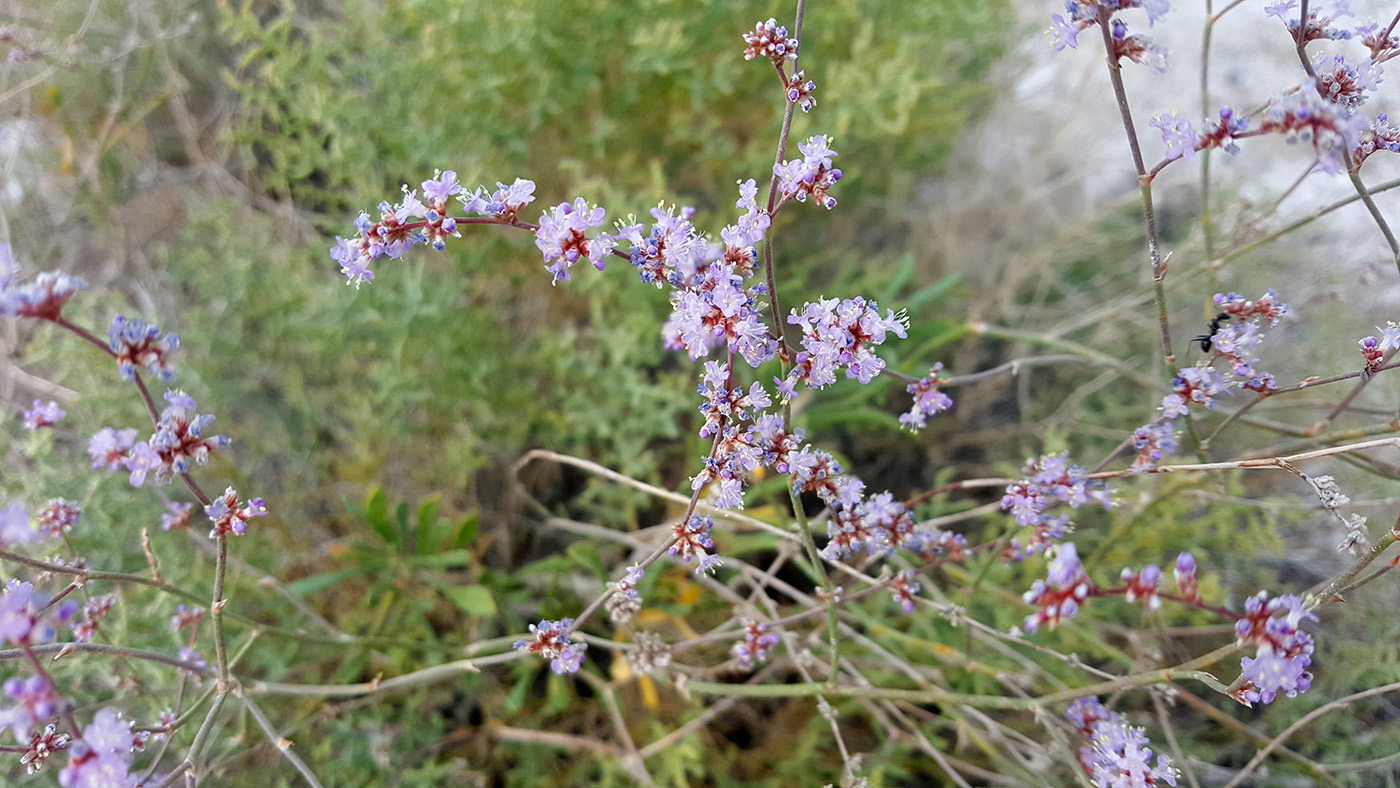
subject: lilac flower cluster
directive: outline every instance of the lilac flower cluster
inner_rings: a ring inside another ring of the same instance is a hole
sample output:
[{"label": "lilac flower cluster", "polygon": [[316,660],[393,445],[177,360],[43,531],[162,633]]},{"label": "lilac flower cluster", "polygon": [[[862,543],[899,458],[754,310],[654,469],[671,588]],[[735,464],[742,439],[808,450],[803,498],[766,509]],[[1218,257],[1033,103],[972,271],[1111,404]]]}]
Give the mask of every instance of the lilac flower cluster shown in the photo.
[{"label": "lilac flower cluster", "polygon": [[912,410],[899,416],[901,424],[915,431],[922,429],[926,426],[927,418],[947,410],[953,406],[953,400],[938,387],[947,383],[941,376],[943,364],[939,361],[929,371],[928,375],[915,382],[908,385],[906,390],[913,396]]},{"label": "lilac flower cluster", "polygon": [[47,403],[37,399],[32,402],[31,409],[23,413],[23,425],[26,429],[35,430],[40,428],[52,426],[60,421],[66,416],[66,412],[55,400]]},{"label": "lilac flower cluster", "polygon": [[149,371],[163,381],[174,380],[176,374],[167,356],[179,347],[179,337],[172,333],[163,334],[156,325],[147,325],[140,319],[128,320],[120,314],[114,317],[108,329],[109,346],[119,366],[119,372],[123,380],[133,381],[138,366]]},{"label": "lilac flower cluster", "polygon": [[1124,568],[1120,575],[1126,586],[1125,597],[1130,604],[1140,601],[1150,610],[1158,610],[1162,604],[1157,590],[1161,580],[1161,569],[1156,565],[1149,565],[1138,571],[1128,568]]},{"label": "lilac flower cluster", "polygon": [[1244,703],[1271,703],[1280,691],[1291,697],[1311,687],[1312,675],[1308,670],[1314,648],[1313,637],[1300,628],[1305,620],[1318,621],[1317,617],[1307,610],[1298,596],[1286,595],[1270,598],[1267,592],[1262,591],[1246,601],[1244,617],[1235,623],[1239,643],[1243,645],[1253,644],[1258,648],[1254,658],[1242,658],[1242,671],[1235,697]]},{"label": "lilac flower cluster", "polygon": [[645,575],[645,570],[640,566],[635,564],[626,570],[624,576],[613,584],[613,591],[604,604],[610,618],[615,624],[622,625],[629,623],[641,607],[641,596],[636,587]]},{"label": "lilac flower cluster", "polygon": [[0,643],[8,642],[20,647],[53,639],[53,626],[42,613],[47,607],[44,600],[35,597],[33,585],[12,577],[6,584],[0,597]]},{"label": "lilac flower cluster", "polygon": [[1369,123],[1363,116],[1355,114],[1345,107],[1324,98],[1318,93],[1318,85],[1309,78],[1296,88],[1270,100],[1263,112],[1260,133],[1281,133],[1289,142],[1298,141],[1312,145],[1317,156],[1319,171],[1335,175],[1343,170],[1345,155],[1360,144],[1362,135]]},{"label": "lilac flower cluster", "polygon": [[89,598],[85,603],[83,609],[83,617],[71,626],[74,638],[77,642],[91,642],[106,615],[112,610],[115,604],[115,596],[108,594]]},{"label": "lilac flower cluster", "polygon": [[1138,428],[1133,433],[1133,447],[1138,452],[1131,466],[1132,470],[1141,470],[1155,466],[1159,462],[1167,455],[1174,454],[1177,448],[1175,432],[1169,420],[1157,420]]},{"label": "lilac flower cluster", "polygon": [[865,485],[858,483],[844,486],[846,494],[834,508],[833,515],[828,525],[829,542],[821,551],[822,557],[830,561],[836,561],[854,552],[862,550],[874,556],[907,545],[917,536],[912,513],[908,510],[887,491],[867,498],[858,495]]},{"label": "lilac flower cluster", "polygon": [[773,173],[778,179],[778,188],[781,198],[778,207],[793,199],[804,203],[810,196],[819,205],[829,210],[835,207],[838,202],[827,193],[842,176],[842,170],[832,167],[832,159],[838,155],[831,147],[826,135],[817,135],[797,145],[803,155],[803,159],[795,159],[774,165]]},{"label": "lilac flower cluster", "polygon": [[603,224],[606,213],[603,208],[590,205],[580,196],[572,203],[561,203],[542,216],[536,234],[536,244],[543,254],[554,282],[570,281],[569,268],[580,259],[587,259],[598,270],[604,270],[607,257],[612,253],[616,239],[604,233],[590,239],[585,235],[588,230]]},{"label": "lilac flower cluster", "polygon": [[743,33],[743,39],[748,46],[744,52],[745,60],[763,58],[771,60],[780,70],[785,60],[797,60],[800,41],[794,38],[789,38],[786,27],[780,26],[774,17],[764,22],[757,23],[753,32]]},{"label": "lilac flower cluster", "polygon": [[[1062,50],[1067,47],[1073,49],[1077,48],[1077,36],[1080,31],[1097,24],[1121,11],[1140,7],[1146,11],[1150,28],[1171,9],[1169,0],[1065,0],[1065,15],[1052,14],[1052,26],[1049,31],[1053,36],[1055,50]],[[1115,19],[1114,23],[1123,24]]]},{"label": "lilac flower cluster", "polygon": [[675,338],[675,342],[694,360],[707,355],[714,346],[723,345],[755,367],[776,356],[778,342],[770,336],[761,316],[759,298],[767,294],[767,285],[758,282],[745,289],[743,275],[737,271],[734,264],[726,261],[717,261],[692,276],[689,283],[678,288],[673,295],[674,311],[667,329]]},{"label": "lilac flower cluster", "polygon": [[649,211],[654,220],[650,230],[644,233],[645,225],[636,223],[618,227],[617,238],[629,241],[631,246],[628,252],[630,264],[637,268],[642,281],[660,288],[667,284],[680,289],[702,266],[712,261],[712,252],[707,241],[698,234],[690,220],[694,212],[691,207],[678,209],[661,204]]},{"label": "lilac flower cluster", "polygon": [[743,638],[736,642],[731,651],[738,664],[745,669],[751,669],[757,664],[767,660],[772,648],[779,643],[779,636],[774,632],[770,631],[767,625],[747,619],[743,624],[745,632]]},{"label": "lilac flower cluster", "polygon": [[1330,58],[1324,53],[1320,53],[1313,58],[1313,68],[1317,75],[1317,86],[1328,100],[1345,108],[1354,109],[1366,101],[1366,91],[1377,91],[1383,78],[1383,69],[1367,57],[1354,64],[1348,64],[1344,55],[1338,54]]},{"label": "lilac flower cluster", "polygon": [[36,674],[25,678],[16,677],[5,680],[3,687],[5,696],[14,705],[0,710],[0,726],[10,731],[20,746],[29,745],[29,751],[20,759],[30,773],[40,770],[51,753],[65,749],[68,742],[68,734],[58,734],[55,725],[46,723],[57,718],[63,700],[54,692],[52,684],[44,677]]},{"label": "lilac flower cluster", "polygon": [[11,282],[0,287],[0,315],[34,318],[55,321],[60,320],[63,307],[76,292],[87,289],[88,285],[84,280],[56,271],[39,274],[32,282],[22,284]]},{"label": "lilac flower cluster", "polygon": [[1236,115],[1232,107],[1224,105],[1219,111],[1219,119],[1205,122],[1199,134],[1193,127],[1191,123],[1176,112],[1155,116],[1148,124],[1159,130],[1166,148],[1165,159],[1170,160],[1181,159],[1185,161],[1192,161],[1198,151],[1218,148],[1232,155],[1240,152],[1235,140],[1248,132],[1249,121],[1247,117]]},{"label": "lilac flower cluster", "polygon": [[713,519],[707,515],[696,515],[683,522],[676,523],[673,527],[674,542],[667,552],[673,556],[679,555],[686,563],[696,558],[697,564],[695,573],[699,574],[712,571],[723,563],[719,555],[711,553],[715,546],[710,535],[713,525]]},{"label": "lilac flower cluster", "polygon": [[1023,471],[1024,480],[1007,486],[1001,502],[1002,510],[1011,512],[1017,524],[1032,529],[1023,548],[1019,539],[1012,540],[1013,555],[1018,559],[1027,555],[1042,552],[1064,536],[1070,523],[1068,514],[1049,515],[1049,509],[1065,504],[1074,509],[1091,502],[1100,504],[1107,510],[1112,508],[1112,491],[1103,481],[1088,479],[1084,468],[1068,463],[1066,452],[1028,459]]},{"label": "lilac flower cluster", "polygon": [[553,672],[560,675],[577,672],[581,667],[587,647],[585,643],[572,643],[569,638],[574,619],[564,618],[557,622],[545,620],[529,626],[530,638],[518,640],[514,645],[515,650],[538,655],[550,660],[550,667]]},{"label": "lilac flower cluster", "polygon": [[1164,754],[1158,756],[1155,767],[1150,765],[1153,753],[1143,729],[1129,724],[1121,715],[1106,708],[1096,698],[1082,698],[1075,701],[1066,709],[1065,716],[1084,738],[1078,754],[1080,763],[1097,788],[1151,788],[1163,784],[1176,787],[1178,772],[1172,765],[1172,759]]},{"label": "lilac flower cluster", "polygon": [[853,299],[822,299],[815,303],[806,303],[801,311],[793,310],[787,319],[787,323],[801,327],[803,335],[801,342],[802,350],[797,355],[786,379],[778,381],[778,389],[787,397],[797,397],[796,385],[801,382],[809,389],[819,389],[836,382],[836,372],[845,369],[847,378],[867,384],[885,368],[885,362],[875,354],[874,347],[883,344],[890,332],[901,338],[907,338],[908,315],[887,310],[885,317],[881,318],[877,302],[858,297]]},{"label": "lilac flower cluster", "polygon": [[141,486],[149,473],[154,473],[157,484],[167,484],[178,474],[186,473],[192,464],[205,465],[211,451],[228,446],[230,440],[224,435],[203,436],[204,429],[216,418],[211,414],[195,414],[195,399],[177,389],[164,394],[168,405],[159,418],[154,434],[149,440],[135,443],[136,431],[132,429],[118,431],[106,427],[91,438],[88,449],[94,467],[114,470],[124,465],[129,472],[132,486]]},{"label": "lilac flower cluster", "polygon": [[56,498],[48,500],[45,505],[37,514],[38,527],[48,538],[59,539],[71,531],[73,527],[77,525],[82,515],[82,510],[76,503],[60,498]]},{"label": "lilac flower cluster", "polygon": [[912,612],[915,604],[914,600],[921,589],[920,584],[915,581],[913,573],[908,571],[902,571],[894,576],[890,583],[890,588],[893,599],[906,612]]},{"label": "lilac flower cluster", "polygon": [[247,521],[253,517],[266,516],[269,512],[263,499],[257,496],[239,505],[237,491],[232,487],[228,487],[223,494],[215,498],[205,508],[206,513],[213,524],[209,535],[211,539],[232,534],[241,536],[246,534]]},{"label": "lilac flower cluster", "polygon": [[1058,545],[1053,559],[1049,564],[1046,580],[1036,580],[1030,589],[1023,594],[1023,602],[1039,606],[1038,611],[1025,619],[1024,627],[1027,632],[1034,633],[1044,624],[1053,630],[1062,619],[1073,617],[1087,598],[1093,586],[1078,557],[1074,542],[1065,542]]},{"label": "lilac flower cluster", "polygon": [[504,224],[514,224],[519,221],[518,217],[520,210],[535,200],[534,193],[537,184],[530,180],[517,178],[510,186],[497,182],[497,189],[488,194],[482,186],[469,195],[464,194],[460,197],[467,212],[478,216],[494,219]]},{"label": "lilac flower cluster", "polygon": [[138,776],[130,773],[134,752],[143,748],[149,734],[132,730],[132,722],[124,719],[119,711],[105,707],[96,713],[91,724],[85,726],[81,738],[68,744],[68,762],[59,775],[59,784],[65,788],[134,788],[138,783]]},{"label": "lilac flower cluster", "polygon": [[1333,0],[1333,2],[1318,2],[1309,4],[1308,18],[1300,37],[1300,19],[1291,17],[1290,12],[1299,6],[1297,0],[1280,0],[1264,7],[1266,15],[1276,17],[1283,21],[1287,29],[1299,46],[1315,40],[1349,40],[1352,36],[1354,31],[1332,26],[1334,21],[1343,17],[1350,16],[1349,0]]}]

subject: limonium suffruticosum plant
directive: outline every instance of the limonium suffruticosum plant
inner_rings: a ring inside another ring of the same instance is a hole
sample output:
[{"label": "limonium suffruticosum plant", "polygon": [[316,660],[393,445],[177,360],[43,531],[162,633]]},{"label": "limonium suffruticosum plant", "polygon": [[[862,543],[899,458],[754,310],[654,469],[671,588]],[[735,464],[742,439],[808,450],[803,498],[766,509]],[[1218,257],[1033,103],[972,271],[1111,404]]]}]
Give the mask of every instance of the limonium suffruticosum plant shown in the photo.
[{"label": "limonium suffruticosum plant", "polygon": [[[1152,185],[1159,172],[1218,150],[1240,156],[1252,137],[1277,134],[1299,143],[1317,177],[1347,177],[1400,264],[1400,247],[1360,175],[1373,152],[1400,152],[1400,131],[1362,111],[1400,45],[1389,26],[1339,27],[1346,8],[1282,2],[1266,10],[1283,21],[1307,78],[1263,98],[1253,114],[1226,107],[1198,126],[1173,109],[1150,118],[1165,145],[1161,161],[1149,168],[1119,70],[1132,64],[1164,72],[1168,54],[1132,26],[1163,22],[1167,0],[1071,0],[1050,21],[1055,50],[1103,47],[1140,189],[1164,378],[1137,423],[1118,426],[1118,445],[1093,463],[1048,450],[1008,477],[956,479],[904,500],[866,480],[802,427],[792,405],[840,382],[894,377],[908,396],[899,423],[915,432],[957,410],[948,389],[1038,363],[1036,358],[957,376],[929,358],[911,375],[891,367],[886,347],[910,336],[910,317],[858,292],[790,298],[773,243],[781,211],[836,211],[841,192],[838,141],[826,132],[792,136],[795,119],[814,112],[821,68],[801,46],[805,4],[799,0],[792,30],[771,19],[742,34],[743,58],[774,67],[784,111],[771,172],[737,172],[734,211],[711,222],[689,207],[662,202],[639,218],[570,194],[537,206],[534,182],[508,173],[494,187],[465,185],[447,168],[361,215],[329,251],[349,285],[371,287],[416,247],[469,243],[473,225],[494,225],[530,234],[550,281],[567,286],[586,264],[601,272],[624,261],[671,302],[671,316],[655,339],[694,366],[700,438],[710,449],[692,463],[683,513],[627,542],[634,556],[574,615],[540,620],[482,656],[353,685],[290,685],[239,672],[225,631],[230,544],[251,535],[272,506],[231,486],[211,496],[193,476],[230,442],[183,388],[153,393],[149,381],[174,382],[179,339],[140,318],[114,315],[105,340],[63,314],[87,284],[61,272],[18,278],[8,245],[0,245],[0,313],[64,329],[112,359],[115,378],[132,384],[151,426],[107,425],[87,439],[88,463],[148,493],[179,481],[192,501],[159,500],[163,531],[189,530],[207,516],[215,563],[206,606],[180,603],[168,612],[179,647],[165,654],[101,642],[103,621],[122,605],[119,595],[89,592],[89,583],[140,583],[194,600],[155,577],[89,568],[69,537],[82,526],[82,506],[59,496],[42,503],[13,500],[0,507],[0,558],[30,577],[10,577],[0,594],[0,654],[24,668],[5,682],[3,751],[30,772],[54,773],[63,788],[192,784],[210,775],[210,742],[239,705],[308,785],[321,785],[310,766],[291,749],[254,699],[255,693],[349,697],[426,684],[500,663],[538,657],[552,673],[607,689],[598,652],[620,652],[632,672],[662,676],[691,697],[813,697],[840,761],[824,779],[861,786],[865,767],[844,731],[837,701],[862,704],[893,738],[915,739],[954,785],[999,776],[944,754],[919,726],[921,703],[960,708],[1026,763],[1050,752],[1082,783],[1107,788],[1198,783],[1187,758],[1163,752],[1143,727],[1099,700],[1143,693],[1157,706],[1181,685],[1199,685],[1245,705],[1262,706],[1310,691],[1321,610],[1395,565],[1369,569],[1400,536],[1400,523],[1376,538],[1333,476],[1304,472],[1302,464],[1397,446],[1394,420],[1370,433],[1327,436],[1320,447],[1210,462],[1210,442],[1263,401],[1353,380],[1351,392],[1302,434],[1317,439],[1373,379],[1393,368],[1400,328],[1390,322],[1360,340],[1355,371],[1286,385],[1269,372],[1270,333],[1291,313],[1279,294],[1201,293],[1214,318],[1196,342],[1206,358],[1179,365],[1167,298],[1168,256],[1158,235]],[[1148,557],[1112,576],[1079,551],[1096,536],[1073,520],[1119,509],[1128,490],[1154,476],[1249,469],[1282,469],[1304,482],[1343,531],[1337,550],[1355,556],[1345,570],[1313,588],[1220,601],[1210,557],[1166,545],[1172,580]],[[1002,691],[963,693],[875,641],[852,611],[863,600],[880,600],[910,616],[934,617],[1007,654],[1049,656],[1077,680],[1042,671],[1027,679],[978,665]],[[1214,651],[1180,661],[1160,652],[1152,665],[1097,665],[1060,651],[1092,606],[1136,609],[1149,630],[1176,613],[1227,625]],[[180,685],[208,684],[204,700],[145,721],[61,683],[50,661],[70,654],[148,661],[178,672]],[[688,576],[735,606],[727,624],[681,641],[641,628],[648,573],[664,562],[686,568]],[[981,575],[1000,565],[1024,567],[1018,626],[1004,632],[953,601],[952,577],[977,592]],[[785,551],[766,569],[722,549],[727,531],[741,525],[780,539]],[[790,509],[764,520],[745,512],[746,501],[764,477],[780,477]],[[1000,490],[1000,501],[935,518],[920,518],[920,506],[938,497]],[[617,754],[640,784],[655,784],[640,750],[617,714]],[[20,418],[29,431],[53,430],[68,415],[58,402],[36,399]],[[1034,715],[1051,743],[1040,748],[993,713]],[[1370,56],[1306,52],[1311,43],[1361,43]],[[806,589],[778,577],[780,562],[805,561]],[[1275,737],[1228,784],[1240,785],[1283,740]],[[628,637],[621,643],[588,631],[602,628],[600,610]],[[800,681],[767,681],[780,654]],[[715,681],[719,669],[761,679],[750,684]],[[718,665],[683,664],[691,656],[718,655]],[[995,518],[986,530],[964,525],[978,516]]]}]

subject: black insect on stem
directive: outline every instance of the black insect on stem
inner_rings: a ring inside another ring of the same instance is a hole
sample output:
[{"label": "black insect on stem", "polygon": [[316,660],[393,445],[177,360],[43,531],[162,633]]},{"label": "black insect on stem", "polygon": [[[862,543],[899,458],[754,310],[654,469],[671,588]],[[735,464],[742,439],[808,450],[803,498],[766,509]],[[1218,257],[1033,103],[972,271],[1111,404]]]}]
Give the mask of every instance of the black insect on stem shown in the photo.
[{"label": "black insect on stem", "polygon": [[1212,349],[1212,337],[1225,324],[1229,322],[1231,317],[1228,313],[1220,312],[1210,321],[1208,333],[1194,337],[1191,341],[1199,344],[1203,352],[1209,353]]}]

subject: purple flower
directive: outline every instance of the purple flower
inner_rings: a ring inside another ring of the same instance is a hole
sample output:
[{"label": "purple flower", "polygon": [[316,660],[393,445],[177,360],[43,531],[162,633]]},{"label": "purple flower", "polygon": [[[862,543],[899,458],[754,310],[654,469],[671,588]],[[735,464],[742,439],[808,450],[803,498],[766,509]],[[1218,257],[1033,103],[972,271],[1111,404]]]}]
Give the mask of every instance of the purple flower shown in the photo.
[{"label": "purple flower", "polygon": [[215,498],[205,509],[209,518],[214,524],[210,532],[210,539],[230,534],[239,535],[246,535],[247,523],[250,518],[268,515],[268,510],[262,498],[254,498],[245,502],[241,507],[238,502],[236,489],[228,487],[223,494]]},{"label": "purple flower", "polygon": [[1125,567],[1120,576],[1126,586],[1125,598],[1131,603],[1142,600],[1149,610],[1158,610],[1162,604],[1157,590],[1161,580],[1161,569],[1155,565],[1147,565],[1139,573]]},{"label": "purple flower", "polygon": [[85,727],[81,738],[70,745],[68,762],[59,775],[59,783],[64,788],[133,788],[137,783],[137,776],[130,774],[134,750],[143,745],[148,734],[132,732],[132,722],[124,719],[119,711],[105,707],[95,715],[92,723]]},{"label": "purple flower", "polygon": [[40,530],[51,538],[60,538],[71,530],[80,520],[82,513],[81,508],[76,504],[61,498],[55,498],[49,500],[39,512],[37,517]]},{"label": "purple flower", "polygon": [[771,632],[766,624],[748,620],[743,622],[744,630],[744,635],[742,639],[736,642],[731,652],[740,666],[746,669],[751,669],[758,663],[766,661],[772,648],[779,643],[779,637],[775,632]]},{"label": "purple flower", "polygon": [[[1133,436],[1133,445],[1138,453],[1131,467],[1135,470],[1140,470],[1153,467],[1167,455],[1175,453],[1177,446],[1174,431],[1169,421],[1154,421],[1135,430]],[[1169,398],[1173,403],[1174,412],[1181,402],[1179,397],[1173,395]]]},{"label": "purple flower", "polygon": [[176,375],[166,356],[179,347],[178,335],[168,333],[162,336],[158,327],[146,324],[139,319],[128,320],[119,314],[114,317],[109,327],[109,346],[119,366],[119,372],[123,380],[133,381],[138,365],[165,381],[173,380]]},{"label": "purple flower", "polygon": [[800,326],[803,334],[802,347],[787,378],[791,390],[800,379],[809,389],[819,389],[836,382],[836,372],[845,369],[847,379],[868,383],[883,370],[886,363],[875,354],[873,348],[884,343],[889,333],[906,339],[908,319],[905,314],[886,310],[885,318],[880,317],[878,304],[860,297],[852,299],[822,299],[815,303],[806,303],[801,311],[794,309],[787,319],[788,324]]},{"label": "purple flower", "polygon": [[909,384],[906,389],[913,397],[913,404],[910,411],[899,416],[901,424],[915,431],[925,427],[927,418],[952,408],[953,400],[938,388],[947,382],[940,376],[944,365],[939,361],[930,370],[928,375],[914,383]]},{"label": "purple flower", "polygon": [[535,183],[529,180],[517,178],[510,186],[497,182],[497,190],[488,195],[483,187],[470,194],[462,193],[459,197],[467,212],[500,220],[504,223],[511,224],[517,221],[519,211],[534,200]]},{"label": "purple flower", "polygon": [[1066,542],[1059,545],[1048,569],[1046,581],[1036,580],[1031,588],[1022,597],[1024,602],[1040,606],[1037,613],[1027,617],[1024,624],[1027,632],[1035,632],[1044,624],[1053,629],[1062,619],[1073,617],[1087,598],[1092,585],[1078,558],[1074,542]]},{"label": "purple flower", "polygon": [[162,464],[160,454],[146,442],[142,441],[134,446],[125,460],[126,469],[130,472],[129,480],[132,486],[138,487],[142,486],[149,472],[159,470]]},{"label": "purple flower", "polygon": [[804,203],[810,195],[816,203],[828,209],[835,208],[836,200],[827,193],[841,177],[842,171],[831,167],[831,160],[839,154],[829,148],[829,139],[823,135],[817,135],[798,145],[800,151],[805,157],[800,160],[796,159],[774,165],[773,174],[779,178],[778,188],[783,202],[793,199]]},{"label": "purple flower", "polygon": [[798,71],[787,81],[787,97],[790,102],[797,104],[804,113],[808,112],[816,105],[816,100],[811,94],[816,88],[815,82],[805,78],[805,71]]},{"label": "purple flower", "polygon": [[1104,788],[1153,788],[1161,783],[1176,787],[1178,773],[1168,755],[1159,755],[1155,767],[1149,766],[1153,753],[1148,747],[1149,743],[1142,728],[1131,726],[1119,713],[1108,710],[1095,698],[1080,698],[1066,709],[1065,716],[1080,733],[1083,743],[1079,752],[1080,763],[1093,780],[1094,785]]},{"label": "purple flower", "polygon": [[66,417],[66,412],[54,401],[45,403],[37,399],[33,401],[31,409],[23,414],[24,428],[34,430],[43,427],[49,427]]},{"label": "purple flower", "polygon": [[167,504],[167,511],[161,514],[160,521],[162,530],[182,530],[187,528],[193,509],[193,504],[172,502]]},{"label": "purple flower", "polygon": [[433,202],[445,202],[449,197],[462,192],[462,187],[457,182],[457,174],[450,170],[441,173],[437,178],[423,181],[421,185],[425,198]]},{"label": "purple flower", "polygon": [[551,660],[551,670],[560,675],[577,672],[581,667],[587,645],[582,643],[570,643],[570,631],[573,624],[573,619],[565,618],[557,622],[543,620],[529,627],[531,637],[517,641],[514,646],[515,650],[539,655]]},{"label": "purple flower", "polygon": [[1159,130],[1167,149],[1165,156],[1168,160],[1182,159],[1189,161],[1195,158],[1197,141],[1197,136],[1190,122],[1174,111],[1172,113],[1159,115],[1150,120],[1149,125]]},{"label": "purple flower", "polygon": [[0,547],[20,546],[33,543],[39,540],[41,533],[32,526],[25,506],[19,501],[12,501],[7,508],[0,509]]},{"label": "purple flower", "polygon": [[785,60],[794,60],[798,57],[799,41],[794,38],[789,38],[787,29],[777,24],[776,19],[771,18],[765,22],[758,22],[754,30],[743,34],[743,39],[747,46],[744,52],[745,59],[750,60],[759,57],[771,60],[780,70]]},{"label": "purple flower", "polygon": [[696,575],[712,571],[722,563],[722,559],[717,555],[707,552],[715,549],[710,534],[714,523],[710,516],[696,514],[687,521],[673,525],[674,542],[668,550],[668,555],[679,556],[688,563],[693,558],[697,559]]},{"label": "purple flower", "polygon": [[0,595],[0,643],[8,642],[22,647],[38,640],[48,639],[51,634],[51,627],[41,624],[36,612],[44,606],[37,600],[33,599],[33,584],[13,578],[5,585],[3,595]]},{"label": "purple flower", "polygon": [[126,429],[119,431],[107,427],[94,434],[89,442],[88,451],[94,469],[118,470],[125,464],[128,451],[132,448],[137,436],[136,429]]},{"label": "purple flower", "polygon": [[912,612],[914,607],[914,600],[921,589],[920,584],[914,580],[914,575],[908,571],[901,571],[891,581],[891,591],[894,601],[899,604],[905,612]]},{"label": "purple flower", "polygon": [[1051,17],[1052,24],[1048,31],[1053,36],[1053,45],[1056,51],[1061,51],[1067,47],[1073,49],[1077,49],[1077,38],[1079,30],[1077,25],[1068,21],[1060,14],[1056,14]]},{"label": "purple flower", "polygon": [[599,207],[591,207],[579,196],[572,204],[562,203],[541,217],[535,241],[546,262],[553,262],[547,268],[553,276],[556,283],[561,279],[569,283],[569,268],[581,258],[588,259],[599,270],[603,270],[607,256],[611,254],[616,239],[606,234],[600,234],[591,240],[585,236],[587,229],[602,226],[606,211]]},{"label": "purple flower", "polygon": [[1270,599],[1266,591],[1262,591],[1246,601],[1244,616],[1236,622],[1237,637],[1241,645],[1254,644],[1257,648],[1255,658],[1242,658],[1242,684],[1234,697],[1247,705],[1257,702],[1269,704],[1280,691],[1291,697],[1311,687],[1312,674],[1308,672],[1314,647],[1313,637],[1300,628],[1304,620],[1318,621],[1317,617],[1305,608],[1301,599],[1290,594]]},{"label": "purple flower", "polygon": [[81,279],[56,271],[39,274],[32,282],[23,284],[11,282],[0,287],[0,315],[27,317],[56,321],[61,317],[62,309],[73,294],[88,287],[87,283]]}]

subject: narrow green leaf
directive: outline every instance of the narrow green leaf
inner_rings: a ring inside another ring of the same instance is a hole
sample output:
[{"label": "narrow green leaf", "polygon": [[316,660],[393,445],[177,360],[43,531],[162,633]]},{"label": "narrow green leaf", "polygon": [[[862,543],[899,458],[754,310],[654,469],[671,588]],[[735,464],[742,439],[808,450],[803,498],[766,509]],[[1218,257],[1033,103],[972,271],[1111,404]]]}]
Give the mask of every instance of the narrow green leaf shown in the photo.
[{"label": "narrow green leaf", "polygon": [[482,618],[493,616],[497,613],[497,607],[491,591],[482,585],[475,584],[463,586],[441,587],[441,592],[463,611],[471,617]]}]

